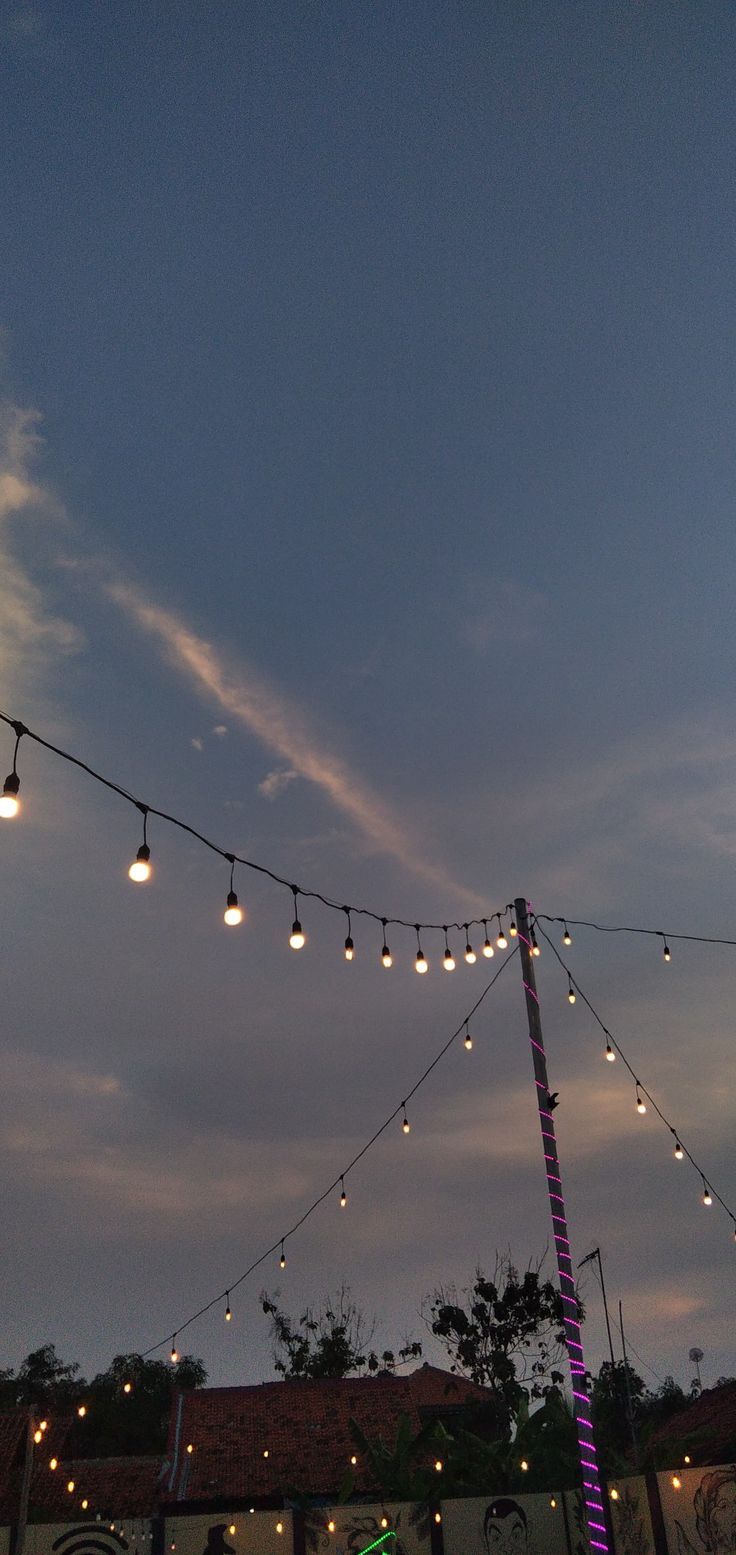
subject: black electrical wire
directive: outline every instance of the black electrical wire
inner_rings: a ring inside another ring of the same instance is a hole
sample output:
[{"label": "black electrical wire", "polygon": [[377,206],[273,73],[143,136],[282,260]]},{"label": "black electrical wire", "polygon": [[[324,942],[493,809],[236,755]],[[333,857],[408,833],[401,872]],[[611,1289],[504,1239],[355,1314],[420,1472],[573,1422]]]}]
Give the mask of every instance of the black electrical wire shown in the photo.
[{"label": "black electrical wire", "polygon": [[406,1102],[414,1096],[459,1036],[464,1034],[467,1023],[477,1011],[518,950],[518,945],[504,960],[467,1014],[415,1083],[376,1131],[322,1193],[316,1198],[289,1230],[278,1236],[269,1248],[259,1255],[241,1275],[187,1318],[168,1330],[166,1336],[141,1353],[141,1358],[146,1358],[170,1342],[172,1333],[178,1337],[192,1324],[232,1294],[262,1264],[276,1252],[283,1249],[283,1244],[296,1233],[319,1206],[341,1185],[348,1174],[363,1158],[405,1107]]},{"label": "black electrical wire", "polygon": [[592,929],[598,932],[612,934],[626,934],[656,937],[663,940],[667,944],[669,940],[686,941],[697,943],[736,947],[736,939],[676,932],[659,929],[621,925],[603,925],[589,920],[576,920],[572,917],[552,916],[544,913],[534,912],[535,919],[539,924],[541,920],[550,924],[557,923],[562,925],[567,929],[569,925]]},{"label": "black electrical wire", "polygon": [[590,1000],[574,977],[570,969],[535,915],[535,920],[542,936],[552,951],[557,961],[569,979],[577,993],[588,1009],[609,1043],[617,1052],[639,1091],[646,1096],[657,1114],[692,1165],[731,1219],[736,1236],[736,1215],[713,1186],[711,1180],[682,1141],[680,1131],[672,1125],[651,1093],[643,1083],[629,1061],[619,1042],[613,1037]]},{"label": "black electrical wire", "polygon": [[[388,924],[414,929],[441,930],[446,927],[443,923],[419,922],[381,914],[365,907],[360,907],[333,900],[319,891],[299,886],[267,867],[221,847],[191,825],[178,817],[140,800],[122,786],[101,774],[80,758],[58,747],[0,710],[0,720],[12,728],[16,734],[16,755],[20,736],[25,736],[48,751],[82,770],[97,782],[128,801],[146,817],[155,816],[187,833],[229,863],[235,862],[306,898],[316,900],[329,909],[343,913],[348,912],[369,918],[384,927]],[[472,918],[467,921],[471,926],[482,926],[488,918],[505,916],[511,909],[511,903],[500,911],[489,911],[484,918]],[[466,921],[451,923],[446,926],[461,930],[466,927]]]}]

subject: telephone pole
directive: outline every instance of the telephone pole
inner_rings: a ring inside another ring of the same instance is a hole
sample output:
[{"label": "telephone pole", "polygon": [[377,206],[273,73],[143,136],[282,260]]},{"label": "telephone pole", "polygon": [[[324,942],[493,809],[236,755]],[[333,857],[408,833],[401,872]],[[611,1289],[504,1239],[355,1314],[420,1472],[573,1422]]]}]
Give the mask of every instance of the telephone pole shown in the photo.
[{"label": "telephone pole", "polygon": [[534,973],[531,936],[526,899],[520,897],[514,901],[537,1099],[564,1320],[564,1328],[572,1382],[573,1409],[578,1442],[585,1516],[591,1549],[609,1554],[609,1546],[590,1411],[587,1377],[578,1318],[578,1308],[556,1138],[550,1096],[539,1004]]},{"label": "telephone pole", "polygon": [[596,1247],[592,1252],[579,1262],[578,1270],[591,1261],[596,1260],[598,1265],[600,1283],[601,1287],[611,1362],[611,1366],[615,1369],[615,1360],[606,1292],[603,1274],[602,1260],[600,1247]]}]

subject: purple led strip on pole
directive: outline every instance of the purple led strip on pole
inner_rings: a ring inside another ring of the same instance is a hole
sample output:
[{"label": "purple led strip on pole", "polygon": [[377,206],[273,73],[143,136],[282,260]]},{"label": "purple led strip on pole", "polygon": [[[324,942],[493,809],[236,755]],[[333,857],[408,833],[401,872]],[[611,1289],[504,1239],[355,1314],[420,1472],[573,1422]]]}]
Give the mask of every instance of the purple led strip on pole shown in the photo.
[{"label": "purple led strip on pole", "polygon": [[526,899],[516,899],[515,909],[541,1131],[564,1320],[564,1328],[572,1382],[573,1408],[579,1448],[585,1516],[591,1549],[608,1553],[609,1547],[586,1380],[586,1371],[577,1312],[577,1302],[553,1116],[548,1104],[549,1086],[538,999],[535,980]]}]

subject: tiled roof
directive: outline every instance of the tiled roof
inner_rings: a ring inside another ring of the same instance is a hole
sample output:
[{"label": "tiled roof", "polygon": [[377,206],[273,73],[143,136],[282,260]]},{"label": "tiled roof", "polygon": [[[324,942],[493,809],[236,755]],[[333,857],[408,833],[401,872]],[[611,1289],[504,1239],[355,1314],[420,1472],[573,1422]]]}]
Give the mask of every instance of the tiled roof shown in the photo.
[{"label": "tiled roof", "polygon": [[[488,1391],[435,1367],[425,1365],[409,1375],[310,1380],[291,1379],[247,1387],[197,1390],[180,1394],[172,1414],[168,1452],[171,1467],[162,1491],[171,1502],[279,1498],[287,1488],[318,1494],[336,1493],[350,1467],[350,1456],[357,1451],[350,1432],[351,1417],[371,1440],[381,1437],[389,1446],[395,1440],[400,1415],[408,1414],[414,1434],[426,1423],[427,1411],[440,1413],[460,1404],[488,1400]],[[353,1470],[356,1492],[365,1493],[375,1489],[360,1459]]]},{"label": "tiled roof", "polygon": [[685,1409],[666,1420],[653,1436],[653,1443],[662,1447],[671,1445],[679,1450],[678,1462],[688,1452],[696,1465],[721,1464],[736,1460],[736,1380],[705,1391]]},{"label": "tiled roof", "polygon": [[[88,1498],[91,1511],[109,1513],[117,1517],[142,1518],[154,1515],[161,1491],[162,1457],[141,1457],[114,1457],[99,1459],[60,1460],[58,1470],[52,1473],[44,1462],[34,1473],[31,1491],[31,1507],[36,1518],[60,1521],[79,1515],[80,1499]],[[75,1491],[69,1494],[67,1487],[69,1481],[74,1481]]]}]

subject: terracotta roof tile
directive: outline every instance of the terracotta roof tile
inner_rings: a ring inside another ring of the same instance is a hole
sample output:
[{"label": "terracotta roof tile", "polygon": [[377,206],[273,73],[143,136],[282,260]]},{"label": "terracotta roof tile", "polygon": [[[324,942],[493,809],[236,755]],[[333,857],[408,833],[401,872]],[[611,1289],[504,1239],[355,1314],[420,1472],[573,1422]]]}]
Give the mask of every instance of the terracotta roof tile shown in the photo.
[{"label": "terracotta roof tile", "polygon": [[697,1464],[722,1464],[736,1459],[736,1381],[731,1381],[716,1388],[705,1391],[684,1409],[664,1422],[653,1436],[653,1442],[662,1446],[678,1446],[680,1459],[688,1451]]},{"label": "terracotta roof tile", "polygon": [[[164,1496],[172,1502],[199,1502],[211,1499],[277,1499],[289,1488],[322,1495],[337,1492],[356,1449],[349,1428],[353,1417],[367,1437],[393,1443],[401,1414],[409,1415],[414,1433],[419,1431],[429,1412],[440,1412],[466,1402],[487,1400],[489,1392],[438,1368],[425,1366],[406,1377],[390,1376],[310,1380],[290,1379],[241,1388],[203,1389],[180,1394],[173,1411],[168,1451],[171,1467],[164,1484]],[[358,1494],[376,1489],[360,1461],[353,1470]]]}]

